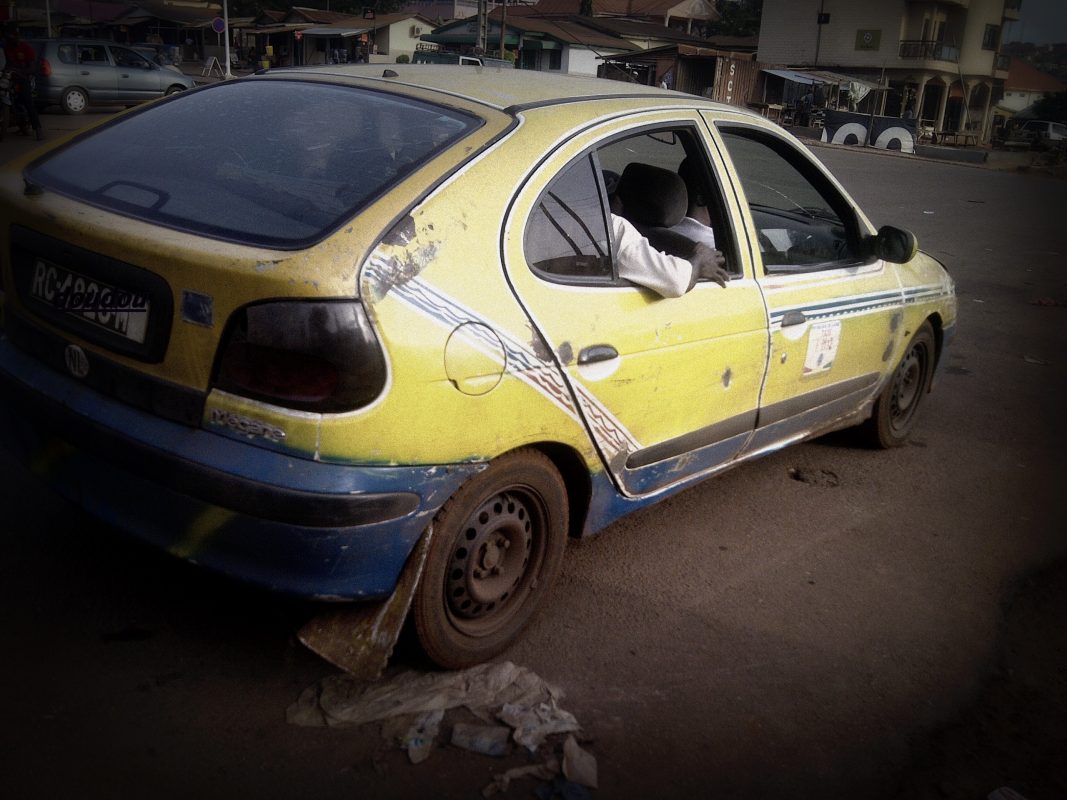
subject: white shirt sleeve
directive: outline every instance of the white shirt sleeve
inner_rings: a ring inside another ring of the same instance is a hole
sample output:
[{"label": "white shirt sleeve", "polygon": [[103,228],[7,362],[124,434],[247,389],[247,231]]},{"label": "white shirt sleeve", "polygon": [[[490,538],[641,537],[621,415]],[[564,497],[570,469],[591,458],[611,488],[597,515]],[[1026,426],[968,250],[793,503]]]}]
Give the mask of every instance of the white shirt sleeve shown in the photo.
[{"label": "white shirt sleeve", "polygon": [[617,250],[616,257],[620,277],[653,290],[665,297],[680,297],[688,291],[693,281],[693,267],[689,261],[656,250],[626,218],[612,214],[613,231]]},{"label": "white shirt sleeve", "polygon": [[679,223],[670,229],[694,241],[706,244],[716,250],[714,232],[712,228],[690,217],[684,217]]}]

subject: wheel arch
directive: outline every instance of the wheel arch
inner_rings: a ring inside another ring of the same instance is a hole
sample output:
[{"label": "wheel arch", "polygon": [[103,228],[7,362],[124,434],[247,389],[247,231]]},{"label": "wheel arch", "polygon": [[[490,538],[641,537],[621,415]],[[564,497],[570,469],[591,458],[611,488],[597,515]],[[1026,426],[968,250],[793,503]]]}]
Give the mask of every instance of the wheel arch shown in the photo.
[{"label": "wheel arch", "polygon": [[524,449],[534,449],[546,456],[552,463],[563,479],[569,505],[568,526],[568,536],[573,539],[581,537],[590,507],[592,492],[592,484],[586,462],[574,448],[558,442],[545,441],[524,445]]},{"label": "wheel arch", "polygon": [[[944,338],[943,321],[939,312],[933,312],[924,320],[930,324],[933,331],[935,342],[935,347],[933,371],[935,375],[940,365],[940,361],[944,346]],[[927,394],[933,389],[933,382],[931,379],[930,384],[927,388]]]}]

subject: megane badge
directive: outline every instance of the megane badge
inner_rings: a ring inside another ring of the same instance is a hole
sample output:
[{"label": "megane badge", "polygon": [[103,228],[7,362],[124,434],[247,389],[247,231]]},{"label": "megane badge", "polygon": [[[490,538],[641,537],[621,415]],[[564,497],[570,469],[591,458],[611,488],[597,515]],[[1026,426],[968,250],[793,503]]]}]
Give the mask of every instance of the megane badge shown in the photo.
[{"label": "megane badge", "polygon": [[85,352],[77,345],[69,344],[65,350],[65,360],[66,366],[71,375],[79,379],[84,378],[88,375],[90,366],[88,358]]}]

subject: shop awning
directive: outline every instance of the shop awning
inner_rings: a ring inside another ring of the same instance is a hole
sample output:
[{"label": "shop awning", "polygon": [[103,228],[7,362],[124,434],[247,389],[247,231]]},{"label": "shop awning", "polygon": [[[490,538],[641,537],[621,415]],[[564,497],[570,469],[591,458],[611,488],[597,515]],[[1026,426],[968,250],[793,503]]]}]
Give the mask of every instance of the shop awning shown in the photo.
[{"label": "shop awning", "polygon": [[763,68],[763,72],[779,77],[792,82],[808,85],[820,82],[822,82],[806,74],[790,70],[780,69],[775,69]]},{"label": "shop awning", "polygon": [[307,24],[276,24],[278,25],[263,26],[244,29],[246,33],[256,35],[271,35],[281,33],[286,33],[305,30],[310,26]]},{"label": "shop awning", "polygon": [[888,87],[882,87],[875,81],[823,70],[808,70],[802,71],[796,70],[764,68],[762,71],[802,85],[822,84],[835,85],[858,84],[870,90]]},{"label": "shop awning", "polygon": [[327,26],[317,26],[304,29],[302,32],[303,36],[310,37],[339,38],[345,38],[359,35],[371,31],[370,27],[351,28]]}]

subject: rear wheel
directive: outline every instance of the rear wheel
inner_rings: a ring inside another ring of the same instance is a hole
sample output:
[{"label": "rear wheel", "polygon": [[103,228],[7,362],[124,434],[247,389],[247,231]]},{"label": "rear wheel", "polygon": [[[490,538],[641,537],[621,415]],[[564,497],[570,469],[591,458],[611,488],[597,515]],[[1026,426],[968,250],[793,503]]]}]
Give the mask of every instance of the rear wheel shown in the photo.
[{"label": "rear wheel", "polygon": [[175,94],[184,90],[186,87],[179,85],[172,85],[165,91],[165,95],[167,96]]},{"label": "rear wheel", "polygon": [[929,322],[924,322],[909,343],[901,361],[875,403],[871,418],[865,424],[865,432],[872,444],[882,448],[899,446],[905,442],[913,427],[918,409],[930,386],[935,360],[935,338]]},{"label": "rear wheel", "polygon": [[501,457],[462,487],[438,513],[424,573],[413,600],[413,614],[419,642],[433,662],[447,668],[461,668],[487,660],[510,646],[530,621],[559,572],[567,536],[568,501],[562,479],[549,459],[538,451],[522,450]]},{"label": "rear wheel", "polygon": [[83,89],[79,87],[69,87],[63,92],[60,102],[62,109],[66,114],[75,115],[83,113],[87,108],[89,104],[89,100],[87,92]]}]

